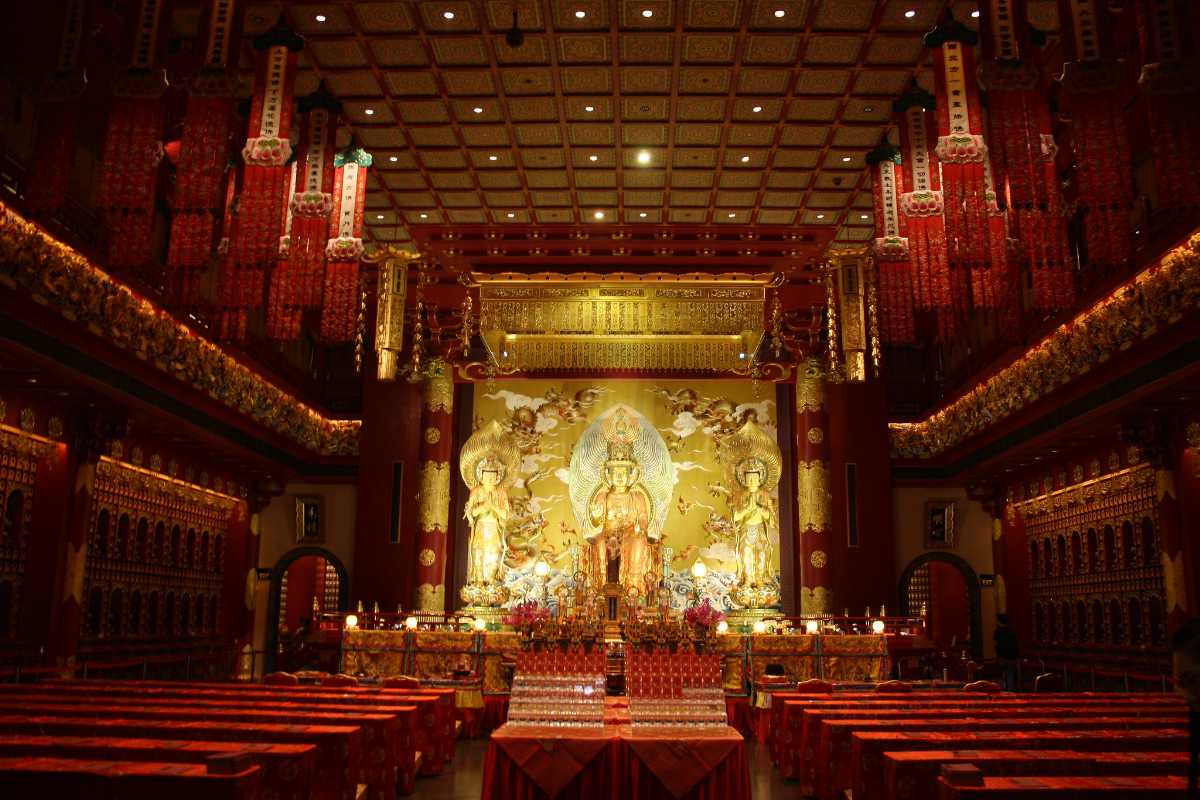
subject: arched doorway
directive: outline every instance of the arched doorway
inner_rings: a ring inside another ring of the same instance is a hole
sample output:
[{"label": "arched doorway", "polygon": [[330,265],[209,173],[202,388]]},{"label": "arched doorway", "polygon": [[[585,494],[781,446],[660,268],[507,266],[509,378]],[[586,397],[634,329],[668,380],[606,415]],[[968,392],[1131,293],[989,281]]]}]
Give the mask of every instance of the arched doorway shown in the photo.
[{"label": "arched doorway", "polygon": [[[349,603],[349,583],[346,568],[337,556],[325,548],[316,546],[301,546],[286,552],[271,569],[265,636],[265,668],[267,672],[275,671],[280,638],[281,623],[287,624],[290,605],[294,622],[311,617],[311,598],[321,594],[318,598],[321,612],[345,611]],[[336,591],[328,594],[329,582],[327,574],[336,578]],[[290,592],[292,603],[285,598],[285,585],[290,589],[302,589]],[[331,602],[336,593],[336,606]],[[291,577],[300,579],[292,582]]]},{"label": "arched doorway", "polygon": [[940,645],[946,645],[957,633],[960,644],[965,633],[971,654],[977,658],[982,656],[982,621],[980,587],[977,575],[968,563],[960,557],[949,553],[929,552],[916,557],[901,574],[898,586],[900,615],[905,616],[920,614],[919,603],[913,608],[914,599],[925,596],[931,631],[935,626]]}]

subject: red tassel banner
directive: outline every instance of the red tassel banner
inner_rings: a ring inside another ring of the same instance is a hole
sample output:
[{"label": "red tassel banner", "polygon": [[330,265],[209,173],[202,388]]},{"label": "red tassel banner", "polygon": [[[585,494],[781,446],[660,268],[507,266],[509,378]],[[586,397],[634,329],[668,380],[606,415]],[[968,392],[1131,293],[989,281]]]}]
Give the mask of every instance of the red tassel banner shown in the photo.
[{"label": "red tassel banner", "polygon": [[975,58],[972,49],[976,35],[952,19],[925,36],[925,45],[933,49],[937,110],[937,136],[936,154],[941,166],[941,173],[952,314],[964,321],[971,307],[990,309],[996,306],[989,241],[985,172],[988,150],[982,134],[983,127],[982,114],[975,78]]},{"label": "red tassel banner", "polygon": [[276,321],[267,320],[273,338],[291,341],[299,337],[303,310],[320,306],[325,267],[325,251],[330,235],[329,225],[333,202],[336,127],[340,104],[326,93],[323,86],[299,101],[300,111],[306,115],[302,125],[296,184],[289,196],[290,224],[289,254],[286,261],[281,261],[273,278],[269,314],[276,316]]},{"label": "red tassel banner", "polygon": [[[1068,307],[1073,301],[1072,267],[1055,163],[1057,153],[1049,107],[1036,64],[1030,57],[1031,39],[1026,13],[1026,0],[987,0],[982,10],[981,23],[985,61],[984,76],[988,90],[990,162],[1000,204],[1009,209],[1011,222],[1032,273],[1035,305],[1045,311]],[[991,297],[989,309],[1016,302],[1016,298]],[[1000,275],[992,289],[1008,282]]]},{"label": "red tassel banner", "polygon": [[[262,307],[266,273],[278,262],[278,247],[285,201],[286,164],[291,156],[290,134],[294,80],[297,69],[297,55],[304,41],[288,29],[278,25],[255,39],[254,45],[257,52],[256,70],[247,141],[241,153],[245,164],[238,206],[238,221],[232,245],[235,268],[233,286],[223,288],[222,294],[229,309],[244,312]],[[244,322],[235,327],[244,332]]]},{"label": "red tassel banner", "polygon": [[212,254],[217,218],[221,211],[223,181],[228,160],[229,133],[233,117],[233,99],[236,89],[236,78],[227,72],[234,17],[233,0],[214,0],[208,15],[206,58],[200,73],[191,81],[176,176],[171,233],[167,261],[171,277],[174,303],[181,308],[195,308],[199,302],[197,295],[198,275]]},{"label": "red tassel banner", "polygon": [[1196,48],[1199,43],[1190,40],[1197,32],[1193,16],[1197,11],[1193,0],[1141,0],[1137,5],[1143,63],[1139,84],[1148,97],[1149,120],[1155,169],[1158,205],[1164,209],[1200,206],[1200,155],[1196,151],[1200,139],[1200,66],[1197,62]]},{"label": "red tassel banner", "polygon": [[33,162],[36,166],[36,179],[31,181],[26,194],[26,206],[32,212],[47,211],[59,208],[65,200],[74,154],[76,124],[80,102],[86,89],[85,74],[79,66],[84,31],[87,24],[87,4],[81,0],[72,0],[64,5],[63,32],[55,69],[42,89],[35,152]]},{"label": "red tassel banner", "polygon": [[867,155],[867,163],[872,166],[875,230],[874,251],[878,267],[879,313],[879,328],[882,341],[891,344],[912,344],[916,341],[912,290],[912,269],[909,257],[909,243],[904,234],[903,218],[899,210],[899,198],[903,191],[899,151],[885,143]]},{"label": "red tassel banner", "polygon": [[161,0],[142,0],[133,26],[130,65],[114,77],[112,102],[105,141],[97,178],[96,205],[105,215],[109,234],[108,263],[114,267],[138,267],[150,262],[157,169],[162,156],[162,136],[163,128],[162,97],[167,87],[164,72],[156,67],[162,21],[169,16]]},{"label": "red tassel banner", "polygon": [[914,86],[896,102],[894,109],[898,112],[901,152],[901,184],[904,190],[900,196],[900,212],[907,235],[910,261],[912,265],[914,308],[925,311],[934,310],[939,321],[939,337],[949,336],[956,330],[957,324],[948,262],[942,186],[938,161],[934,152],[935,132],[930,111],[935,105],[934,97]]},{"label": "red tassel banner", "polygon": [[296,188],[298,165],[294,160],[288,167],[288,179],[285,191],[285,201],[281,209],[282,216],[281,233],[278,242],[278,260],[275,268],[272,272],[268,292],[266,323],[267,337],[278,340],[293,340],[299,337],[301,312],[288,302],[292,278],[289,269],[289,261],[294,242],[292,234],[294,218],[290,200]]},{"label": "red tassel banner", "polygon": [[356,333],[359,304],[359,260],[363,254],[362,230],[368,167],[372,164],[372,156],[361,149],[351,149],[338,154],[335,159],[336,173],[334,188],[334,236],[329,239],[326,248],[326,263],[320,323],[320,336],[325,342],[340,343],[353,341]]}]

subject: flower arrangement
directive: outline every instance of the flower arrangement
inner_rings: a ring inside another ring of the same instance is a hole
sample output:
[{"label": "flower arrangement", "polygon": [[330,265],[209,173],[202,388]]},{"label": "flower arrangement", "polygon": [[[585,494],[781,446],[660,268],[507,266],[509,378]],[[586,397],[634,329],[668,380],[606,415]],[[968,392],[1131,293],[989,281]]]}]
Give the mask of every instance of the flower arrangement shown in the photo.
[{"label": "flower arrangement", "polygon": [[504,617],[504,623],[513,627],[531,626],[536,623],[550,618],[549,608],[531,600],[513,605],[510,609],[510,613]]},{"label": "flower arrangement", "polygon": [[702,603],[690,606],[684,610],[684,620],[692,626],[713,627],[725,619],[725,614],[712,606],[709,600],[705,599]]}]

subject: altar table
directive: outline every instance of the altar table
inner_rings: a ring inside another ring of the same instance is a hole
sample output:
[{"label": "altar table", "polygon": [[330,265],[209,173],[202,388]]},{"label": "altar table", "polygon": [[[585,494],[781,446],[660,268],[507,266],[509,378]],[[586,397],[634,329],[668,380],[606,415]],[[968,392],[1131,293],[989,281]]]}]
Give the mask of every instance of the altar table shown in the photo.
[{"label": "altar table", "polygon": [[653,800],[671,797],[681,800],[750,800],[750,781],[743,737],[732,728],[635,730],[629,725],[609,725],[593,729],[568,729],[506,724],[492,733],[484,763],[482,799],[545,800]]}]

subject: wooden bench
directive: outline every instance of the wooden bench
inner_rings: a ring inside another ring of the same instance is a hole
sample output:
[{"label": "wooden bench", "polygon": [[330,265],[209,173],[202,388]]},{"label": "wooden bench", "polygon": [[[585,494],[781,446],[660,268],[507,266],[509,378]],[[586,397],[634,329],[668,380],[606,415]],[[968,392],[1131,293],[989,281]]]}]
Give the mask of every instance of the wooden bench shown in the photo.
[{"label": "wooden bench", "polygon": [[11,798],[47,797],[56,800],[140,800],[256,800],[261,769],[256,764],[229,774],[210,774],[207,765],[132,761],[120,761],[41,757],[0,757],[0,795]]},{"label": "wooden bench", "polygon": [[1187,775],[1189,760],[1187,752],[1115,752],[1099,757],[1095,753],[1076,750],[1026,749],[971,749],[883,752],[882,776],[862,763],[856,765],[854,800],[918,800],[937,796],[938,778],[943,764],[973,764],[985,776],[1027,776],[1148,775]]},{"label": "wooden bench", "polygon": [[167,740],[136,738],[109,738],[102,735],[77,736],[0,735],[0,753],[13,757],[52,757],[90,760],[123,761],[146,761],[176,763],[204,763],[214,755],[245,754],[261,768],[261,791],[266,795],[288,800],[306,800],[309,796],[316,768],[316,746],[308,744],[277,744],[248,742]]},{"label": "wooden bench", "polygon": [[1020,777],[981,777],[976,785],[958,785],[950,783],[945,777],[939,778],[938,797],[942,800],[1096,800],[1155,800],[1159,798],[1184,798],[1187,782],[1186,777],[1170,776],[1106,776],[1054,777],[1024,776]]},{"label": "wooden bench", "polygon": [[1116,716],[1084,717],[1062,716],[1043,717],[1031,716],[1005,717],[968,717],[923,719],[918,717],[896,720],[858,719],[834,719],[821,721],[814,759],[813,793],[828,800],[843,790],[852,788],[853,778],[852,744],[851,734],[857,731],[943,730],[948,731],[1010,731],[1014,733],[1043,730],[1134,729],[1150,730],[1186,726],[1186,713],[1168,716],[1128,717]]},{"label": "wooden bench", "polygon": [[18,714],[0,715],[0,733],[60,736],[91,736],[102,730],[105,736],[173,740],[228,741],[232,742],[312,744],[317,747],[317,764],[312,795],[315,800],[355,800],[357,774],[362,751],[362,732],[360,727],[298,724],[292,725],[258,723],[210,722],[93,716],[82,714],[75,716]]},{"label": "wooden bench", "polygon": [[[372,723],[364,729],[366,768],[359,781],[370,786],[380,785],[398,770],[399,792],[410,795],[414,790],[416,774],[421,762],[420,747],[429,748],[419,726],[417,703],[427,706],[430,715],[436,698],[417,698],[412,705],[375,705],[391,699],[377,696],[347,699],[343,704],[298,702],[290,696],[285,700],[269,697],[269,711],[263,712],[263,701],[249,695],[233,694],[231,699],[193,696],[185,691],[168,697],[161,693],[142,694],[132,690],[86,695],[60,692],[51,689],[44,692],[28,692],[21,694],[24,700],[36,703],[68,703],[92,708],[97,705],[123,707],[139,697],[144,701],[143,707],[163,708],[168,707],[195,710],[220,708],[227,710],[252,712],[256,718],[245,717],[245,721],[259,721],[257,717],[267,717],[264,721],[303,718],[340,725],[343,716],[353,721],[365,714],[374,719],[380,715],[396,717],[397,725],[379,731]],[[371,756],[376,740],[385,748],[391,740],[391,756],[382,759]],[[372,759],[376,762],[376,775],[367,775]],[[0,693],[0,709],[4,708],[8,698]]]},{"label": "wooden bench", "polygon": [[[133,692],[140,696],[153,692],[176,696],[213,697],[253,696],[269,703],[284,695],[315,703],[349,702],[353,698],[385,698],[404,704],[416,704],[421,708],[422,738],[428,740],[417,743],[423,755],[420,773],[427,775],[440,774],[452,759],[457,733],[455,722],[455,690],[448,688],[430,688],[415,690],[377,688],[373,687],[267,686],[260,684],[229,682],[193,682],[185,683],[162,681],[55,681],[44,684],[70,693],[83,694],[100,692]],[[431,715],[423,710],[429,698],[435,699]],[[12,689],[0,685],[0,692]]]},{"label": "wooden bench", "polygon": [[399,722],[394,714],[334,713],[307,710],[283,711],[255,708],[240,709],[217,706],[190,706],[165,704],[129,703],[113,706],[111,701],[101,697],[98,702],[70,702],[35,696],[20,700],[0,698],[0,714],[24,713],[73,715],[82,714],[101,718],[110,716],[131,719],[180,720],[218,723],[229,722],[296,724],[355,725],[362,729],[361,757],[349,775],[350,780],[370,786],[373,795],[394,799],[397,780],[397,742]]}]

